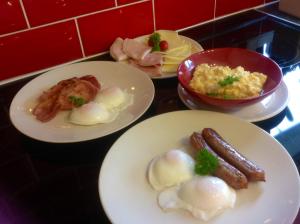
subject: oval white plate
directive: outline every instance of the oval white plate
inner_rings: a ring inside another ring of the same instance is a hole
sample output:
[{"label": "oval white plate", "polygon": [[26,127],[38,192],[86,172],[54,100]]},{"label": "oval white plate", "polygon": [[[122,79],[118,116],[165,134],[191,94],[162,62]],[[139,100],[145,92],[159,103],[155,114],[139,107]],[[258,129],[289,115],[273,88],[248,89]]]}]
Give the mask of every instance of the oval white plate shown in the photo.
[{"label": "oval white plate", "polygon": [[178,93],[181,100],[189,109],[200,110],[207,110],[212,111],[221,112],[233,115],[250,122],[256,122],[268,119],[278,114],[285,109],[288,103],[289,99],[288,89],[285,83],[282,81],[278,89],[271,95],[267,97],[260,102],[235,110],[223,110],[209,106],[209,105],[202,103],[192,97],[179,83],[178,88]]},{"label": "oval white plate", "polygon": [[195,131],[200,131],[205,127],[213,128],[232,144],[238,148],[242,154],[254,161],[266,171],[266,182],[250,184],[247,189],[237,191],[237,202],[235,208],[227,210],[207,223],[213,224],[236,223],[250,224],[259,223],[280,223],[291,224],[298,212],[300,201],[300,184],[298,171],[292,159],[283,146],[263,130],[252,124],[230,115],[214,112],[190,110],[167,113],[148,119],[136,125],[124,133],[113,145],[104,159],[99,176],[99,188],[100,198],[104,209],[111,222],[117,224],[184,224],[198,224],[202,222],[192,217],[187,213],[176,211],[166,213],[161,210],[157,204],[157,192],[152,189],[148,183],[146,177],[147,166],[153,157],[174,148],[183,148],[187,151],[191,150],[188,137]]},{"label": "oval white plate", "polygon": [[[192,49],[192,54],[198,52],[202,51],[204,50],[202,46],[196,41],[190,38],[185,36],[179,35],[180,37],[181,38],[190,43],[191,43]],[[164,73],[160,76],[157,76],[151,77],[151,75],[148,75],[153,79],[164,79],[168,78],[177,77],[177,73],[175,72],[173,73]],[[145,35],[141,36],[136,38],[136,39],[143,42],[146,41],[144,40],[150,36],[148,35]]]},{"label": "oval white plate", "polygon": [[[62,67],[45,73],[39,76],[28,83],[17,93],[12,102],[10,108],[10,117],[13,124],[20,132],[32,138],[43,141],[60,143],[69,142],[76,142],[94,139],[113,133],[127,126],[136,120],[146,111],[153,101],[154,95],[154,86],[147,74],[139,70],[128,65],[114,62],[98,61],[85,62],[77,63]],[[115,85],[134,95],[134,103],[125,110],[120,113],[116,120],[111,123],[88,126],[73,125],[67,121],[68,112],[59,112],[57,116],[49,122],[43,123],[37,120],[29,111],[36,105],[35,100],[41,93],[62,80],[76,76],[78,77],[89,74],[94,75],[101,84],[103,88]]]}]

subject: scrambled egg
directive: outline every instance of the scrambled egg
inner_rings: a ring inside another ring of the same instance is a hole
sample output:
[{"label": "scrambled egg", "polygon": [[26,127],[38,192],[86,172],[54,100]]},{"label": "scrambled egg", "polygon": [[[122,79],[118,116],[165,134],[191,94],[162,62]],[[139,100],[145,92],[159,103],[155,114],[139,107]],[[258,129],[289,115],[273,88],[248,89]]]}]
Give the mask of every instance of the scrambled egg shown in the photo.
[{"label": "scrambled egg", "polygon": [[245,71],[243,67],[239,66],[233,69],[227,66],[211,66],[207,64],[201,64],[196,67],[192,78],[189,84],[192,89],[197,92],[203,94],[215,97],[229,99],[236,99],[247,98],[257,96],[261,94],[263,86],[267,79],[266,75],[262,73]]}]

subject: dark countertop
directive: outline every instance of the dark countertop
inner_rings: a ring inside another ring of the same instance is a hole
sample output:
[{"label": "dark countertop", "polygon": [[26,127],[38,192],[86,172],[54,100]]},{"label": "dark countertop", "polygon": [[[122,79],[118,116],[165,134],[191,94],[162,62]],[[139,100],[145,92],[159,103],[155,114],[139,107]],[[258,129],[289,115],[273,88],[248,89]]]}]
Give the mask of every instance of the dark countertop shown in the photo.
[{"label": "dark countertop", "polygon": [[[171,111],[187,109],[178,96],[177,89],[178,82],[176,78],[161,80],[153,80],[156,93],[153,103],[144,115],[128,127],[108,136],[90,141],[80,143],[64,144],[57,144],[41,142],[29,138],[17,131],[11,123],[9,117],[9,106],[14,96],[20,88],[33,78],[32,77],[4,85],[0,87],[0,126],[1,134],[0,157],[0,223],[28,223],[32,224],[39,223],[110,223],[105,214],[101,205],[98,192],[98,177],[102,161],[113,142],[123,133],[131,127],[149,117]],[[284,80],[289,88],[290,98],[288,106],[282,112],[267,120],[254,123],[268,132],[283,144],[294,160],[299,170],[300,164],[300,138],[296,137],[300,135],[300,109],[298,101],[300,94],[300,31],[299,27],[282,22],[257,11],[252,10],[247,12],[197,27],[180,33],[198,41],[205,49],[230,46],[248,48],[270,56],[281,66],[284,74]],[[110,60],[109,56],[105,55],[92,60]],[[295,223],[300,223],[299,213]]]}]

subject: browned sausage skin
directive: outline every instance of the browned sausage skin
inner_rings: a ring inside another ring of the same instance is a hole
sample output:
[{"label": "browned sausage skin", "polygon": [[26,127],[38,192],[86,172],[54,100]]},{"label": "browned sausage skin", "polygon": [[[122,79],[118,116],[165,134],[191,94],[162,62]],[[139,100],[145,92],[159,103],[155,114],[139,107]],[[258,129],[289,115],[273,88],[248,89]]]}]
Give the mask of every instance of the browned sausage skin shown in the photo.
[{"label": "browned sausage skin", "polygon": [[210,147],[221,157],[226,161],[238,169],[243,173],[245,174],[249,182],[250,181],[265,181],[265,172],[258,166],[249,160],[241,154],[232,146],[228,143],[214,130],[210,128],[204,128],[202,131],[202,135]]},{"label": "browned sausage skin", "polygon": [[225,161],[216,154],[207,144],[202,136],[200,132],[194,132],[190,137],[191,144],[192,144],[194,148],[198,150],[203,150],[201,149],[205,148],[218,158],[219,165],[213,174],[214,175],[225,181],[228,185],[235,189],[238,189],[247,188],[248,182],[246,176],[237,169]]}]

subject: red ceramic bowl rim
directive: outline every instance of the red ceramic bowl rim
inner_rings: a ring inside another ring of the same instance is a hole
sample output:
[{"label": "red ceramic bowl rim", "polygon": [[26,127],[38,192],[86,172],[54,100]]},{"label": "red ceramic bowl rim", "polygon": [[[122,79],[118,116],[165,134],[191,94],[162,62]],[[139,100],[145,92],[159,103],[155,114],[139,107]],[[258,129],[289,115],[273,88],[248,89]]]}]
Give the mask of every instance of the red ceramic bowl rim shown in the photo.
[{"label": "red ceramic bowl rim", "polygon": [[184,82],[183,82],[181,78],[183,76],[179,74],[180,71],[182,66],[183,66],[185,61],[189,60],[196,55],[206,54],[212,52],[217,51],[236,50],[250,52],[248,53],[254,54],[267,60],[277,68],[280,73],[280,81],[271,89],[267,91],[263,91],[263,93],[258,96],[248,97],[249,98],[235,99],[226,99],[226,101],[236,102],[245,101],[253,101],[259,98],[263,99],[278,88],[282,81],[282,77],[283,77],[282,71],[279,65],[273,60],[255,51],[247,49],[241,48],[233,48],[227,47],[229,48],[217,48],[209,49],[199,52],[197,52],[184,59],[179,65],[177,69],[177,76],[180,83],[183,88],[187,90],[190,94],[198,96],[202,98],[209,98],[214,100],[215,101],[224,101],[224,99],[220,98],[213,97],[203,94],[196,92],[191,88]]}]

